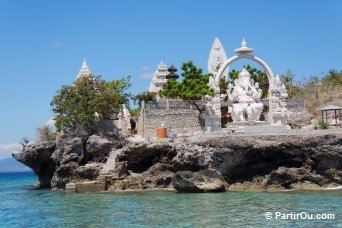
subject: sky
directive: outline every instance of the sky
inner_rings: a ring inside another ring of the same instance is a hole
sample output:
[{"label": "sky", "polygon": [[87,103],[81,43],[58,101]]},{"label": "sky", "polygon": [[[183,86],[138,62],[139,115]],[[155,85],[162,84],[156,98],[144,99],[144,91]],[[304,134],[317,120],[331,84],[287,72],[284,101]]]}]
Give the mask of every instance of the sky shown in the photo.
[{"label": "sky", "polygon": [[[313,75],[321,77],[331,69],[341,69],[342,37],[341,14],[342,0],[300,0],[258,1],[252,0],[238,1],[216,0],[183,0],[163,1],[151,0],[147,1],[133,0],[118,1],[62,0],[56,1],[30,0],[0,0],[0,115],[0,159],[8,157],[13,150],[19,148],[23,137],[34,139],[37,130],[54,116],[49,104],[58,89],[63,85],[73,83],[85,57],[93,75],[100,75],[108,81],[131,75],[133,85],[130,91],[134,94],[147,90],[153,73],[161,59],[168,65],[173,64],[179,68],[183,62],[191,60],[206,72],[209,53],[214,38],[218,36],[229,58],[233,55],[233,50],[241,46],[242,37],[246,38],[247,46],[254,48],[254,54],[268,63],[274,73],[281,74],[290,69],[296,76],[296,80],[304,80]],[[238,69],[249,61],[231,64],[230,69]]]}]

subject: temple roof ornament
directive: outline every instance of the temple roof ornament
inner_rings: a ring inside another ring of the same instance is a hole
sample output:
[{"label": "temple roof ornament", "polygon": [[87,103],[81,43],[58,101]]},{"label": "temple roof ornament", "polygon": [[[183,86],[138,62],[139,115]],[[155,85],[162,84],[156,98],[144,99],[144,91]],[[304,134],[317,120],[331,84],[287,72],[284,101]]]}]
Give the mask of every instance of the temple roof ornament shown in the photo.
[{"label": "temple roof ornament", "polygon": [[82,77],[91,77],[91,72],[88,66],[85,57],[84,60],[82,64],[81,68],[76,78],[76,80],[77,80]]},{"label": "temple roof ornament", "polygon": [[254,51],[253,48],[248,48],[247,45],[246,40],[245,42],[244,36],[241,44],[241,47],[237,49],[236,48],[234,52],[240,54],[245,54],[252,53]]},{"label": "temple roof ornament", "polygon": [[180,77],[179,76],[177,73],[176,75],[177,69],[172,63],[171,65],[168,69],[169,74],[167,76],[166,74],[166,79],[176,80]]}]

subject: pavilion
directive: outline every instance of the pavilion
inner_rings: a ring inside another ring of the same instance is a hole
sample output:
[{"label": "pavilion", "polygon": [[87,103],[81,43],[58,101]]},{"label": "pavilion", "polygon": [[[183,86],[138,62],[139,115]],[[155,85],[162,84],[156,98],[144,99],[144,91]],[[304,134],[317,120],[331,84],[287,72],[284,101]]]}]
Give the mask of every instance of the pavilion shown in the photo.
[{"label": "pavilion", "polygon": [[[337,121],[338,119],[341,120],[341,113],[342,107],[333,105],[328,105],[324,107],[323,107],[317,110],[320,111],[321,111],[322,121],[323,123],[324,121],[324,111],[325,113],[325,122],[328,123],[328,111],[334,111],[335,121],[335,125],[337,128]],[[338,114],[337,116],[337,112],[338,110]]]}]

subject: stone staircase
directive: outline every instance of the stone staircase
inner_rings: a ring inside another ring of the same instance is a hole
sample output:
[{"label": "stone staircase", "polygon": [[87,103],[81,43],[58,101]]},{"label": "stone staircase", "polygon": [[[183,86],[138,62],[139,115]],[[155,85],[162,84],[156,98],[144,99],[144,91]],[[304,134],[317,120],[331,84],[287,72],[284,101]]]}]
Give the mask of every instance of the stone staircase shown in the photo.
[{"label": "stone staircase", "polygon": [[114,150],[110,151],[107,161],[103,166],[99,174],[98,180],[102,180],[106,178],[110,171],[114,170],[117,157],[120,153],[121,153],[122,149],[112,149]]}]

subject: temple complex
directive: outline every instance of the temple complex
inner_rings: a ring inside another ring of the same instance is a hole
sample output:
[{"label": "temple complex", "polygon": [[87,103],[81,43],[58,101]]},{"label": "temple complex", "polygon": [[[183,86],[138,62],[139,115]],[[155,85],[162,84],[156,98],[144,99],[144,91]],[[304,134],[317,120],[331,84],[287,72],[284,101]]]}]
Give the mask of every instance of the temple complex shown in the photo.
[{"label": "temple complex", "polygon": [[[199,134],[227,134],[227,132],[241,132],[245,133],[256,132],[271,132],[288,130],[287,121],[289,114],[287,106],[287,92],[278,75],[274,75],[269,66],[261,59],[253,55],[254,49],[247,46],[245,39],[242,40],[241,46],[233,51],[237,54],[228,59],[224,49],[218,38],[215,38],[211,48],[208,60],[208,71],[211,75],[208,84],[215,92],[214,96],[204,96],[202,100],[196,102],[197,106],[203,108],[203,113],[188,102],[177,99],[162,99],[157,95],[156,100],[152,102],[142,103],[136,126],[137,133],[144,138],[155,138],[157,129],[162,127],[166,128],[169,137],[188,136]],[[229,65],[240,59],[245,59],[250,60],[260,65],[264,70],[267,75],[268,86],[269,85],[267,98],[261,100],[263,91],[258,83],[253,80],[247,69],[243,68],[238,75],[237,79],[227,84],[227,94],[221,94],[219,83],[221,78],[227,77],[228,73]],[[165,85],[168,80],[176,80],[180,77],[177,73],[177,68],[171,64],[169,68],[161,61],[154,73],[148,91],[157,94]],[[112,121],[116,127],[122,131],[125,135],[130,135],[132,131],[131,126],[131,116],[127,108],[124,105],[121,110]],[[82,77],[92,76],[85,59],[76,78],[76,80]]]}]

